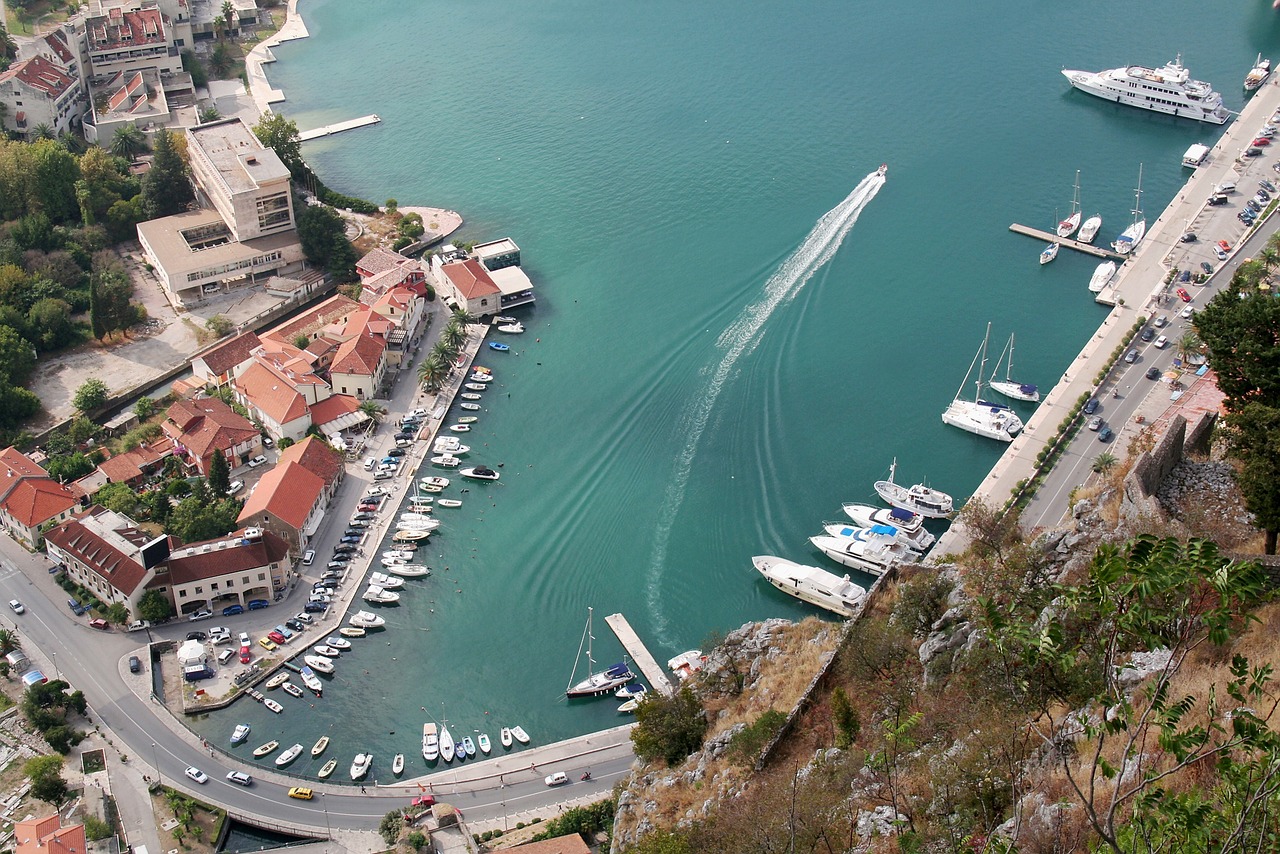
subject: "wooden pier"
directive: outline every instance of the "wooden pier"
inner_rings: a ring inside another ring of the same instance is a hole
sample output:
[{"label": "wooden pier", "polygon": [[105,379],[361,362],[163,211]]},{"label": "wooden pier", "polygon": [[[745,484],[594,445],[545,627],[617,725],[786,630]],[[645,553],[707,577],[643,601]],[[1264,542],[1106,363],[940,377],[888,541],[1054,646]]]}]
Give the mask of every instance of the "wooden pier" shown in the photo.
[{"label": "wooden pier", "polygon": [[1009,225],[1009,230],[1018,233],[1049,243],[1055,242],[1066,248],[1072,249],[1101,258],[1106,259],[1123,261],[1126,257],[1107,249],[1073,239],[1059,237],[1056,233],[1034,228],[1016,223]]},{"label": "wooden pier", "polygon": [[353,129],[379,123],[382,119],[376,114],[371,114],[366,116],[305,131],[301,131],[298,135],[299,141],[307,141]]},{"label": "wooden pier", "polygon": [[654,690],[665,696],[670,696],[675,692],[672,684],[665,673],[659,666],[622,613],[614,613],[605,618],[607,623]]}]

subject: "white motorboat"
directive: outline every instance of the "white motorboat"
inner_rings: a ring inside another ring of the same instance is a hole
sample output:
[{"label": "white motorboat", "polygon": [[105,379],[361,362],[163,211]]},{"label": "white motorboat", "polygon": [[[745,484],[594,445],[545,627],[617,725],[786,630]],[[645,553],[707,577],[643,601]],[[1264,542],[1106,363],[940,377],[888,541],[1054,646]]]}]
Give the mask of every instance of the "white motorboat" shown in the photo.
[{"label": "white motorboat", "polygon": [[[483,408],[480,404],[471,402],[467,402],[459,404],[459,408],[466,411],[479,411]],[[467,416],[472,418],[472,420],[464,423],[474,423],[475,417],[471,416]]]},{"label": "white motorboat", "polygon": [[866,527],[878,524],[892,526],[898,531],[899,538],[915,551],[922,552],[927,551],[936,541],[936,537],[924,527],[922,515],[900,508],[880,508],[863,504],[852,503],[843,505],[844,512],[857,526]]},{"label": "white motorboat", "polygon": [[[1006,405],[983,400],[981,396],[987,358],[986,354],[990,330],[990,322],[987,331],[962,384],[952,401],[942,413],[942,421],[947,424],[984,437],[1006,442],[1011,442],[1023,428],[1023,421]],[[979,365],[979,358],[981,362],[975,382],[975,398],[971,401],[961,397],[962,390],[973,374],[975,366]]]},{"label": "white motorboat", "polygon": [[456,433],[469,432],[471,429],[471,425],[467,424],[456,423],[449,426],[449,430]]},{"label": "white motorboat", "polygon": [[475,382],[468,382],[463,385],[463,388],[467,389],[473,392],[480,392],[484,391],[486,387],[483,383]]},{"label": "white motorboat", "polygon": [[1265,83],[1271,72],[1271,63],[1269,59],[1263,59],[1259,53],[1254,66],[1246,76],[1244,80],[1243,86],[1246,91],[1255,91]]},{"label": "white motorboat", "polygon": [[312,648],[314,652],[327,658],[337,658],[341,656],[341,650],[326,644],[319,644]]},{"label": "white motorboat", "polygon": [[374,604],[391,604],[398,603],[400,599],[400,594],[385,589],[375,584],[371,584],[362,595],[363,600]]},{"label": "white motorboat", "polygon": [[418,564],[403,564],[387,568],[387,572],[392,575],[407,578],[424,577],[430,575],[430,571],[429,567]]},{"label": "white motorboat", "polygon": [[283,710],[283,706],[273,699],[267,698],[262,700],[262,704],[270,711],[276,714],[280,714]]},{"label": "white motorboat", "polygon": [[387,568],[403,564],[405,559],[384,557],[379,559],[382,566]]},{"label": "white motorboat", "polygon": [[496,316],[493,321],[498,324],[513,324],[519,322],[517,318],[509,316]]},{"label": "white motorboat", "polygon": [[317,696],[322,696],[324,685],[310,666],[306,665],[301,668],[299,676],[305,686]]},{"label": "white motorboat", "polygon": [[439,737],[436,723],[428,722],[423,725],[422,750],[423,759],[429,762],[437,760],[440,755]]},{"label": "white motorboat", "polygon": [[350,777],[353,781],[362,779],[368,772],[372,763],[372,755],[369,753],[358,753],[354,759],[349,771]]},{"label": "white motorboat", "polygon": [[458,470],[459,474],[463,477],[477,480],[496,481],[500,479],[500,474],[493,469],[485,466],[476,466]]},{"label": "white motorboat", "polygon": [[706,655],[699,649],[690,649],[668,660],[667,665],[680,682],[686,680],[702,669],[706,661]]},{"label": "white motorboat", "polygon": [[431,533],[430,531],[418,529],[402,529],[396,531],[392,540],[398,543],[408,541],[412,541],[425,539],[429,537]]},{"label": "white motorboat", "polygon": [[640,700],[637,698],[633,698],[619,705],[618,710],[619,713],[634,713],[639,706]]},{"label": "white motorboat", "polygon": [[310,751],[313,758],[323,754],[330,742],[330,737],[326,735],[318,739],[314,744]]},{"label": "white motorboat", "polygon": [[462,506],[462,501],[457,499],[442,499],[438,502],[437,506],[444,508],[456,508]]},{"label": "white motorboat", "polygon": [[1106,261],[1099,264],[1095,270],[1091,278],[1088,286],[1088,290],[1093,293],[1098,293],[1102,291],[1115,275],[1117,268],[1115,261]]},{"label": "white motorboat", "polygon": [[509,334],[522,334],[525,330],[522,324],[518,322],[513,323],[504,324],[497,327],[498,331]]},{"label": "white motorboat", "polygon": [[439,519],[431,518],[424,520],[402,520],[398,522],[396,526],[399,531],[413,531],[429,533],[436,530],[440,527],[441,523]]},{"label": "white motorboat", "polygon": [[1095,214],[1085,220],[1081,226],[1076,238],[1079,242],[1090,243],[1094,240],[1102,225],[1102,218],[1100,214]]},{"label": "white motorboat", "polygon": [[251,725],[247,724],[239,724],[234,728],[233,733],[230,739],[230,743],[234,745],[242,743],[250,733],[251,729]]},{"label": "white motorboat", "polygon": [[468,758],[476,756],[476,748],[474,743],[470,736],[464,736],[458,743],[458,751],[459,755],[465,754]]},{"label": "white motorboat", "polygon": [[769,556],[756,556],[751,559],[755,567],[773,586],[789,595],[830,611],[844,617],[851,617],[866,595],[866,590],[850,581],[848,574],[842,578],[816,567],[801,565],[779,557]]},{"label": "white motorboat", "polygon": [[477,738],[478,745],[481,752],[487,755],[491,753],[491,742],[489,736],[485,733],[478,733]]},{"label": "white motorboat", "polygon": [[[593,639],[592,631],[593,608],[588,607],[588,615],[573,671],[566,689],[566,696],[570,698],[595,697],[610,693],[633,680],[635,676],[625,661],[596,672],[592,649]],[[574,683],[577,667],[581,660],[585,648],[588,674],[584,679]]]},{"label": "white motorboat", "polygon": [[282,767],[287,765],[296,759],[303,752],[303,747],[301,743],[296,743],[287,749],[274,760],[277,767]]},{"label": "white motorboat", "polygon": [[410,499],[411,508],[418,512],[429,512],[435,500],[434,496],[413,495]]},{"label": "white motorboat", "polygon": [[303,690],[291,682],[285,682],[282,687],[283,690],[290,695],[296,698],[301,698],[303,695]]},{"label": "white motorboat", "polygon": [[364,629],[381,627],[385,625],[385,620],[382,616],[362,610],[353,615],[348,619],[351,626]]},{"label": "white motorboat", "polygon": [[1224,106],[1221,96],[1207,82],[1190,79],[1188,70],[1180,63],[1180,54],[1175,60],[1158,69],[1135,65],[1095,72],[1068,70],[1062,71],[1073,87],[1092,95],[1116,103],[1220,125],[1226,122],[1232,113]]},{"label": "white motorboat", "polygon": [[339,634],[345,638],[361,638],[365,637],[367,633],[365,628],[353,626],[348,626],[339,628]]},{"label": "white motorboat", "polygon": [[383,560],[388,560],[402,562],[413,559],[415,552],[407,549],[393,549],[395,550],[384,551],[381,556]]},{"label": "white motorboat", "polygon": [[398,777],[403,773],[404,767],[404,757],[402,753],[397,753],[393,759],[392,770],[393,775]]},{"label": "white motorboat", "polygon": [[464,392],[459,395],[462,399],[470,401],[477,401],[482,400],[483,395],[472,392]]},{"label": "white motorboat", "polygon": [[461,461],[458,457],[447,455],[433,456],[430,461],[434,465],[447,468],[456,468],[460,465]]},{"label": "white motorboat", "polygon": [[874,487],[878,495],[885,501],[893,506],[916,513],[927,518],[946,518],[954,512],[953,498],[949,495],[919,483],[908,487],[897,484],[894,479],[896,472],[896,457],[891,465],[888,479],[875,482]]},{"label": "white motorboat", "polygon": [[897,530],[891,526],[876,525],[869,528],[846,528],[852,532],[847,536],[833,536],[827,535],[811,537],[810,542],[827,556],[845,566],[856,569],[878,576],[899,563],[913,560],[913,552],[897,536]]},{"label": "white motorboat", "polygon": [[441,731],[438,744],[440,757],[446,762],[452,762],[455,756],[456,746],[453,738],[446,724]]},{"label": "white motorboat", "polygon": [[315,671],[327,675],[332,675],[335,671],[335,667],[330,659],[321,655],[306,655],[302,658],[306,665]]},{"label": "white motorboat", "polygon": [[288,672],[282,672],[273,676],[265,682],[265,687],[270,690],[278,687],[288,680],[289,676]]},{"label": "white motorboat", "polygon": [[1048,245],[1040,254],[1039,263],[1043,265],[1053,261],[1058,255],[1060,244],[1055,242]]},{"label": "white motorboat", "polygon": [[398,589],[403,587],[405,582],[403,578],[391,576],[381,572],[373,572],[370,577],[372,583],[385,589]]},{"label": "white motorboat", "polygon": [[351,649],[351,642],[345,638],[330,636],[326,638],[325,643],[329,646],[342,651],[346,651]]},{"label": "white motorboat", "polygon": [[528,744],[531,739],[522,727],[517,725],[511,728],[511,732],[516,741],[522,744]]},{"label": "white motorboat", "polygon": [[500,731],[500,740],[501,744],[504,749],[510,749],[513,745],[513,737],[511,729],[507,727],[502,727]]},{"label": "white motorboat", "polygon": [[1120,255],[1128,255],[1132,253],[1137,245],[1145,236],[1146,222],[1142,215],[1141,202],[1142,165],[1140,164],[1138,183],[1135,193],[1135,207],[1132,211],[1134,220],[1112,244],[1113,249]]},{"label": "white motorboat", "polygon": [[439,476],[431,476],[419,480],[419,486],[425,489],[443,489],[449,486],[450,480],[447,478]]},{"label": "white motorboat", "polygon": [[[1009,398],[1027,402],[1037,402],[1041,399],[1036,385],[1016,382],[1011,379],[1014,350],[1014,337],[1012,333],[1005,349],[998,360],[988,383],[989,387],[993,390]],[[1004,380],[996,380],[1000,365],[1004,361],[1006,353],[1008,358]]]},{"label": "white motorboat", "polygon": [[491,373],[479,373],[473,372],[468,378],[469,382],[475,384],[484,385],[493,381],[494,377]]},{"label": "white motorboat", "polygon": [[1080,170],[1077,170],[1075,180],[1072,207],[1072,211],[1069,217],[1059,222],[1056,228],[1057,236],[1064,238],[1069,238],[1081,224],[1082,216],[1080,205]]},{"label": "white motorboat", "polygon": [[645,685],[637,683],[630,685],[624,686],[615,692],[615,698],[624,700],[642,697],[647,693],[647,689]]},{"label": "white motorboat", "polygon": [[461,443],[457,436],[442,436],[437,438],[433,448],[433,454],[442,454],[456,456],[462,456],[467,454],[471,450],[470,446]]}]

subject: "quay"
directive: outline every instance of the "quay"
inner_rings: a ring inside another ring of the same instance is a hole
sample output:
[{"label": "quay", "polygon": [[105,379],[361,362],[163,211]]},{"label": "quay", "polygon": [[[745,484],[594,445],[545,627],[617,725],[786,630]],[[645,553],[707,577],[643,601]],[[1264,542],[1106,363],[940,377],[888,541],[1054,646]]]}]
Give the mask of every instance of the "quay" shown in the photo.
[{"label": "quay", "polygon": [[623,614],[615,613],[607,616],[605,620],[653,688],[664,696],[670,696],[675,692],[671,682],[631,626]]},{"label": "quay", "polygon": [[1019,224],[1014,223],[1009,226],[1010,231],[1051,243],[1056,242],[1067,248],[1093,255],[1100,258],[1114,260],[1123,260],[1124,257],[1110,250],[1070,238],[1063,238],[1054,233]]},{"label": "quay", "polygon": [[381,119],[377,114],[371,114],[362,117],[317,128],[299,132],[299,140],[303,142],[374,124],[380,123]]}]

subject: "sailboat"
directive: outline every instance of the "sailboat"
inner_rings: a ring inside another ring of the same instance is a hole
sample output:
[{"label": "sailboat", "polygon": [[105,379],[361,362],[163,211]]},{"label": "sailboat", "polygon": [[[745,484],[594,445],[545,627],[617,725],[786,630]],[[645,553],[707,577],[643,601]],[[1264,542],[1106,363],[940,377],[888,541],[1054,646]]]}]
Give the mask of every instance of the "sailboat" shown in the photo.
[{"label": "sailboat", "polygon": [[[1019,383],[1011,379],[1015,335],[1011,334],[1009,341],[997,362],[988,385],[995,391],[1007,397],[1022,401],[1037,402],[1041,399],[1036,385]],[[996,375],[1007,352],[1008,358],[1004,380],[997,380]]]},{"label": "sailboat", "polygon": [[1082,214],[1080,207],[1080,170],[1077,170],[1075,181],[1071,215],[1058,223],[1056,231],[1058,237],[1069,238],[1081,224]]},{"label": "sailboat", "polygon": [[1134,216],[1134,221],[1112,244],[1113,249],[1120,255],[1129,255],[1145,235],[1146,227],[1146,220],[1142,218],[1141,201],[1142,165],[1141,163],[1135,197],[1135,207],[1132,212]]},{"label": "sailboat", "polygon": [[1057,256],[1060,246],[1059,242],[1054,242],[1050,244],[1041,252],[1039,262],[1042,266],[1054,260]]},{"label": "sailboat", "polygon": [[[595,663],[592,652],[592,632],[593,608],[589,607],[587,620],[574,668],[565,695],[570,698],[581,697],[595,697],[611,693],[619,687],[631,681],[635,678],[625,661],[598,672],[594,672]],[[588,663],[588,677],[578,682],[573,682],[585,645]]]},{"label": "sailboat", "polygon": [[[1001,441],[1010,442],[1024,428],[1021,419],[1007,405],[981,400],[981,394],[984,378],[990,327],[988,322],[987,332],[964,380],[955,397],[942,414],[942,422],[976,434]],[[978,363],[980,357],[981,362],[975,382],[975,399],[971,401],[965,400],[960,395]]]}]

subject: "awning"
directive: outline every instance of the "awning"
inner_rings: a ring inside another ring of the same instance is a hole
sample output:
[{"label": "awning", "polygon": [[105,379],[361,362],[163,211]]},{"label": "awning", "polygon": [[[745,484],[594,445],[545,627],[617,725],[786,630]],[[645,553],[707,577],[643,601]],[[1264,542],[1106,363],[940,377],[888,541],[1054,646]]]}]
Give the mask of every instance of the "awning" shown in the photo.
[{"label": "awning", "polygon": [[320,430],[326,434],[330,434],[354,427],[355,426],[369,420],[369,416],[360,411],[354,411],[343,414],[329,422],[317,425]]}]

